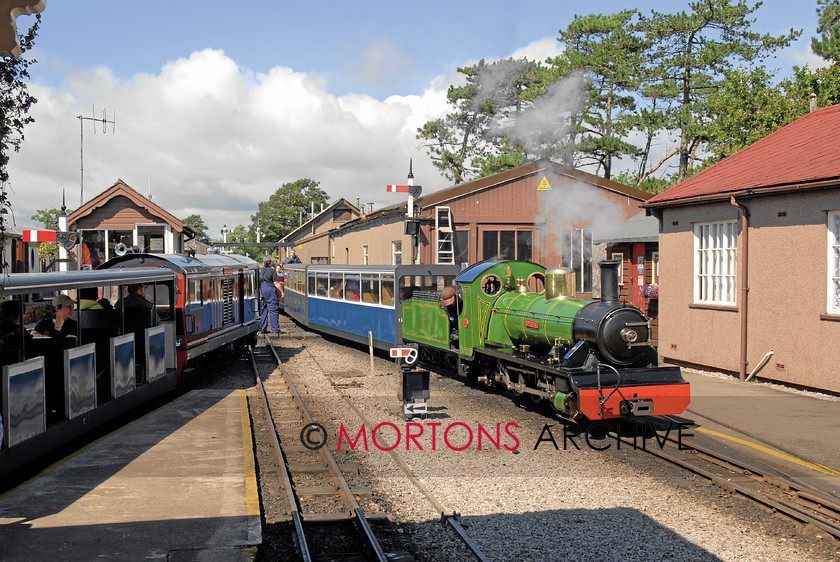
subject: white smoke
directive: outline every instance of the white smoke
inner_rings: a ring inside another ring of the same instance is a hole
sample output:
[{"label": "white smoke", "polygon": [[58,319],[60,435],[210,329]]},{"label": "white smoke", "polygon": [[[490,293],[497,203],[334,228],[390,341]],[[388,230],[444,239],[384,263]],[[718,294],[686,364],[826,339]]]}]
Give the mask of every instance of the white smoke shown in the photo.
[{"label": "white smoke", "polygon": [[538,192],[540,211],[535,226],[540,232],[545,243],[551,245],[558,255],[562,253],[563,234],[567,234],[573,229],[585,229],[591,231],[593,239],[607,238],[617,233],[625,219],[622,208],[619,204],[611,200],[600,188],[581,182],[570,179],[557,185],[553,185],[551,190]]}]

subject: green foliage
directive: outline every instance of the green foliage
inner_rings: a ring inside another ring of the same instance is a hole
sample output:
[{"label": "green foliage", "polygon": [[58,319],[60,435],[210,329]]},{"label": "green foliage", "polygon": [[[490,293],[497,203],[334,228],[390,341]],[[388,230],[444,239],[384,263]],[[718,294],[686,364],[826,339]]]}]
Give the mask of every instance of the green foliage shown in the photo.
[{"label": "green foliage", "polygon": [[652,11],[650,16],[641,16],[638,27],[653,44],[651,55],[651,83],[660,86],[660,95],[671,103],[671,107],[663,113],[667,128],[680,135],[678,179],[682,180],[696,158],[696,153],[708,139],[706,126],[718,117],[710,111],[706,100],[719,89],[725,77],[723,73],[733,68],[738,61],[748,63],[762,60],[778,49],[788,45],[802,33],[791,29],[790,33],[777,37],[759,34],[750,29],[755,20],[749,17],[760,6],[760,2],[750,6],[742,2],[732,4],[732,0],[706,0],[689,4],[691,13],[666,14]]},{"label": "green foliage", "polygon": [[712,162],[726,157],[757,141],[792,121],[796,116],[793,106],[788,101],[784,91],[774,84],[775,75],[767,72],[763,65],[752,69],[740,68],[724,72],[725,78],[718,90],[711,94],[707,101],[709,113],[717,117],[706,128],[705,134],[709,141],[709,151],[715,155]]},{"label": "green foliage", "polygon": [[208,228],[199,214],[193,214],[180,221],[186,226],[193,230],[196,239],[201,240],[208,239],[207,228]]},{"label": "green foliage", "polygon": [[676,184],[676,175],[666,178],[658,178],[649,174],[640,180],[639,173],[624,171],[613,177],[613,181],[655,194],[661,193],[668,189]]},{"label": "green foliage", "polygon": [[507,128],[533,94],[530,90],[539,76],[539,64],[525,59],[508,59],[487,63],[483,60],[471,67],[458,68],[458,72],[466,76],[466,84],[462,86],[450,86],[447,93],[447,101],[454,110],[443,118],[430,121],[418,129],[416,137],[424,141],[424,145],[434,164],[444,176],[457,184],[471,178],[478,173],[482,162],[498,151],[506,142]]},{"label": "green foliage", "polygon": [[[34,117],[28,113],[32,105],[37,102],[36,98],[30,95],[25,82],[30,78],[28,67],[37,60],[24,58],[24,54],[34,47],[34,41],[37,36],[41,18],[39,14],[35,14],[35,22],[25,34],[19,35],[20,57],[0,59],[0,186],[0,248],[6,248],[7,216],[12,210],[5,186],[9,179],[8,166],[11,150],[18,152],[24,139],[23,127],[34,121]],[[8,265],[4,257],[0,256],[0,271],[6,270]]]},{"label": "green foliage", "polygon": [[483,177],[503,172],[510,169],[517,167],[526,163],[527,159],[522,149],[521,145],[517,144],[512,148],[508,148],[513,144],[506,137],[500,145],[500,152],[481,157],[477,157],[473,159],[473,163],[478,169],[477,177]]},{"label": "green foliage", "polygon": [[246,255],[256,259],[261,257],[259,248],[246,246],[246,242],[256,242],[256,233],[248,229],[244,225],[239,224],[229,232],[227,238],[228,242],[239,243],[244,245],[231,248],[232,252],[242,255]]},{"label": "green foliage", "polygon": [[627,9],[617,14],[577,16],[565,31],[561,31],[559,40],[566,46],[561,56],[547,61],[557,68],[559,75],[566,76],[581,69],[585,78],[585,108],[580,121],[573,131],[579,135],[575,145],[580,163],[595,162],[605,178],[610,178],[613,159],[625,155],[637,156],[638,149],[625,140],[634,122],[636,102],[634,94],[641,84],[644,54],[648,46],[644,39],[633,31],[630,22],[636,11]]},{"label": "green foliage", "polygon": [[34,59],[28,59],[22,56],[34,47],[34,41],[38,34],[41,18],[40,14],[36,14],[34,23],[27,33],[19,36],[21,55],[16,58],[10,57],[0,60],[0,183],[6,183],[9,179],[7,167],[10,155],[8,151],[18,152],[24,139],[23,128],[34,121],[34,117],[28,112],[37,99],[29,94],[26,83],[29,78],[29,66],[38,61]]},{"label": "green foliage", "polygon": [[301,216],[304,223],[311,218],[310,213],[313,205],[316,213],[320,212],[320,208],[322,204],[326,205],[329,199],[327,193],[318,187],[320,182],[305,178],[284,184],[273,193],[268,201],[259,203],[257,214],[251,216],[253,230],[258,225],[262,231],[261,239],[265,242],[276,242],[300,226]]},{"label": "green foliage", "polygon": [[812,51],[826,60],[836,63],[840,54],[840,1],[836,0],[817,0],[817,6],[818,22],[817,31],[820,35],[819,38],[812,36],[811,45]]},{"label": "green foliage", "polygon": [[[42,224],[46,230],[58,230],[58,220],[61,210],[54,208],[49,209],[39,209],[31,216],[31,220],[36,221]],[[72,213],[72,210],[66,210],[68,215]]]},{"label": "green foliage", "polygon": [[[455,183],[504,170],[534,158],[552,158],[570,166],[594,165],[596,174],[611,178],[616,161],[631,158],[639,162],[636,171],[623,176],[632,184],[658,190],[673,180],[664,178],[674,156],[680,156],[677,177],[680,181],[702,166],[710,152],[714,160],[723,158],[803,114],[798,107],[808,99],[793,90],[811,87],[818,92],[821,107],[837,97],[833,91],[838,82],[825,72],[798,71],[786,89],[773,88],[774,74],[756,65],[800,36],[801,30],[775,36],[755,32],[753,13],[762,5],[741,0],[705,0],[688,3],[688,9],[670,14],[653,11],[643,16],[635,10],[580,16],[558,34],[564,53],[544,64],[510,59],[458,69],[466,80],[465,85],[449,87],[447,100],[453,109],[447,116],[428,122],[417,131],[435,165]],[[819,0],[823,23],[828,31],[834,7],[840,0]],[[568,101],[581,93],[562,86],[565,82],[582,86],[583,99],[579,106]],[[530,117],[544,105],[554,111],[542,112],[542,119]],[[557,104],[555,98],[567,98],[565,106]]]}]

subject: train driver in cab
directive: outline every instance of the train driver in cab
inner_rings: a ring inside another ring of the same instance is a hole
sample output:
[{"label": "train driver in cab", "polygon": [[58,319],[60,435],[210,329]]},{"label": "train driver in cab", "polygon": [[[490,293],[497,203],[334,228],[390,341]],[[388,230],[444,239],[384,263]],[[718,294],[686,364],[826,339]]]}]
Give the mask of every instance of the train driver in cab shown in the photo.
[{"label": "train driver in cab", "polygon": [[140,284],[131,284],[127,285],[127,289],[128,295],[120,299],[115,303],[114,307],[118,309],[121,308],[144,309],[149,311],[149,318],[152,327],[159,325],[159,320],[155,306],[146,297],[146,284],[138,283]]},{"label": "train driver in cab", "polygon": [[64,294],[58,294],[51,300],[55,310],[55,318],[43,318],[37,323],[31,333],[37,337],[76,337],[78,325],[76,321],[72,319],[75,307],[75,303],[73,299]]},{"label": "train driver in cab", "polygon": [[458,340],[458,327],[457,322],[461,307],[460,297],[454,287],[449,286],[442,289],[440,305],[446,312],[449,319],[450,327],[450,341],[455,342]]}]

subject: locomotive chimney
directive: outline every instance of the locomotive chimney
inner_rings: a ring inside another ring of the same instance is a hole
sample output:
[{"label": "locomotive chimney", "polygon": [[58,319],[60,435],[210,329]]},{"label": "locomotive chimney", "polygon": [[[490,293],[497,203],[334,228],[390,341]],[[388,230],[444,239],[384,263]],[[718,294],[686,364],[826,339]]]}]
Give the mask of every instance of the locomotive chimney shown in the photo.
[{"label": "locomotive chimney", "polygon": [[598,263],[601,269],[601,303],[619,304],[618,268],[620,267],[620,262],[615,260],[605,260]]}]

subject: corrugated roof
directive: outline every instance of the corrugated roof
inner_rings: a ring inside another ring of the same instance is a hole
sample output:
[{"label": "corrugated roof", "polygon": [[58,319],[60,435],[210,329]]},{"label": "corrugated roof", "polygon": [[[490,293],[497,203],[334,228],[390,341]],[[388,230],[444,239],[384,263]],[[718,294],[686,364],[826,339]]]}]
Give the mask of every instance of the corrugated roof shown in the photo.
[{"label": "corrugated roof", "polygon": [[647,201],[644,206],[664,206],[683,203],[687,200],[708,199],[750,189],[756,190],[772,188],[776,191],[784,191],[787,185],[791,190],[806,188],[811,185],[840,178],[840,159],[837,155],[840,148],[840,103],[812,112]]}]

